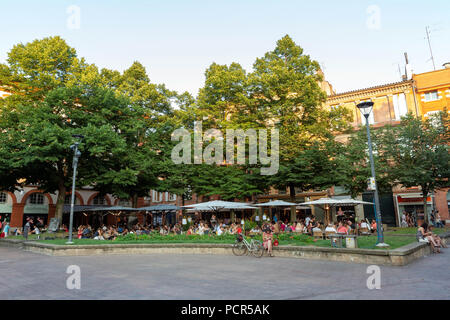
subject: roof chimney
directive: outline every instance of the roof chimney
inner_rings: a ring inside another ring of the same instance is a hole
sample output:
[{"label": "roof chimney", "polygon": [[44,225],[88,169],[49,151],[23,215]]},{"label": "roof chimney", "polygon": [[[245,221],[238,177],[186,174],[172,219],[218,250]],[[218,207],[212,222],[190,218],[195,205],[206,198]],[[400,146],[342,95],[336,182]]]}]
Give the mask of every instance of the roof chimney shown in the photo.
[{"label": "roof chimney", "polygon": [[450,62],[446,62],[448,63],[444,63],[443,66],[444,68],[449,69],[450,69]]},{"label": "roof chimney", "polygon": [[405,81],[411,79],[412,79],[412,73],[413,71],[411,65],[409,64],[409,60],[408,55],[405,51],[404,55],[406,64],[405,67],[405,75],[403,76],[403,80]]}]

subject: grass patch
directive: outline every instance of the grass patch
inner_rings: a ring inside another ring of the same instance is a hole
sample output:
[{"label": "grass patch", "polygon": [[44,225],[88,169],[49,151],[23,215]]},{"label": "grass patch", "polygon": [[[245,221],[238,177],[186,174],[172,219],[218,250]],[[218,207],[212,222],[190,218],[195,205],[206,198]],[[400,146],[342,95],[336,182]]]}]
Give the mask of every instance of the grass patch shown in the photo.
[{"label": "grass patch", "polygon": [[[234,235],[211,236],[207,235],[167,235],[163,236],[156,233],[153,234],[137,236],[133,234],[119,237],[115,240],[72,239],[75,245],[95,245],[118,244],[174,244],[178,243],[219,244],[231,244],[235,242],[236,236]],[[279,241],[279,245],[301,246],[331,247],[330,240],[315,240],[311,237],[306,235],[290,234],[288,233],[275,236]],[[387,249],[395,249],[411,243],[417,242],[415,237],[407,236],[393,236],[385,235],[385,242],[391,246]],[[377,236],[362,236],[358,238],[358,247],[364,249],[371,249],[384,250],[386,249],[376,247]],[[41,234],[41,239],[37,242],[58,245],[66,245],[67,238],[58,238],[50,240],[43,240]],[[255,236],[254,239],[258,240],[262,240],[262,236]],[[21,237],[9,237],[18,239]],[[250,240],[249,236],[247,239]],[[54,234],[49,235],[54,236]]]},{"label": "grass patch", "polygon": [[[394,228],[389,228],[386,232],[385,230],[384,234],[389,235],[402,234],[415,235],[417,231],[417,227],[413,227],[403,228],[396,227]],[[450,228],[433,228],[433,232],[436,234],[442,234],[450,231]]]}]

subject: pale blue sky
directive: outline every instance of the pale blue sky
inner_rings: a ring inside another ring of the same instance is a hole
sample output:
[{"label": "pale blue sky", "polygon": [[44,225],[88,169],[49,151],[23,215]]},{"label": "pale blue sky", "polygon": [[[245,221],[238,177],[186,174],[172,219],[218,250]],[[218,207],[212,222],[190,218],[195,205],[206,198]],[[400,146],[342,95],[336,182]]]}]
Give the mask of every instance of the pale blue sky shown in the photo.
[{"label": "pale blue sky", "polygon": [[[403,52],[408,52],[414,71],[418,73],[432,70],[429,51],[425,36],[425,26],[430,25],[432,32],[432,43],[437,67],[450,60],[450,1],[446,0],[317,0],[311,1],[295,0],[176,0],[157,1],[129,0],[21,0],[15,1],[1,0],[0,35],[0,62],[4,62],[8,52],[14,44],[52,35],[61,35],[82,56],[101,67],[123,70],[136,60],[144,64],[153,82],[164,83],[171,89],[197,94],[198,88],[203,86],[205,69],[213,62],[224,64],[238,62],[249,71],[255,59],[274,48],[276,40],[288,33],[313,58],[322,64],[327,78],[338,92],[366,87],[400,80],[397,63],[403,64]],[[77,5],[81,10],[80,28],[72,30],[66,26],[69,15],[66,11],[70,5]],[[368,15],[367,8],[375,4],[380,10],[380,29],[370,29],[367,25]]]}]

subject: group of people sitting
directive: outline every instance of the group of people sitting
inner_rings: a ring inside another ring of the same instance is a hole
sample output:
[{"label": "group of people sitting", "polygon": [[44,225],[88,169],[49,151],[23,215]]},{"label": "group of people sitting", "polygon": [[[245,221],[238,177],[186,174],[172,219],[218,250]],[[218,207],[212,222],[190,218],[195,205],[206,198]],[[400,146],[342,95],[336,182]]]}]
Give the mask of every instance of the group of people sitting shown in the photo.
[{"label": "group of people sitting", "polygon": [[209,235],[236,234],[242,233],[243,228],[240,223],[231,223],[230,225],[226,225],[221,221],[212,224],[202,220],[194,223],[190,224],[187,230],[183,231],[183,225],[179,223],[168,225],[154,226],[150,224],[142,224],[138,223],[131,227],[129,227],[122,225],[107,226],[103,225],[98,228],[93,228],[89,225],[82,225],[77,228],[77,238],[82,239],[109,240],[113,240],[122,235],[132,234],[141,235],[153,233],[159,233],[160,235],[179,234],[184,234],[191,235],[195,234],[200,235]]},{"label": "group of people sitting", "polygon": [[[279,222],[272,221],[271,226],[273,233],[277,234],[285,232],[289,233],[291,232],[295,233],[312,235],[316,232],[332,233],[349,234],[353,232],[356,228],[351,220],[345,220],[343,219],[338,222],[328,224],[325,228],[323,223],[316,221],[316,217],[307,216],[306,219],[301,219],[293,223],[278,221]],[[368,220],[363,220],[358,224],[359,229],[372,233],[376,231],[377,225],[374,219],[370,224]],[[262,228],[256,227],[250,231],[256,233],[262,232]]]},{"label": "group of people sitting", "polygon": [[441,253],[441,248],[447,248],[447,246],[443,240],[437,235],[432,232],[433,227],[427,224],[424,220],[421,219],[417,221],[418,227],[416,235],[417,241],[430,244],[432,249],[434,253]]}]

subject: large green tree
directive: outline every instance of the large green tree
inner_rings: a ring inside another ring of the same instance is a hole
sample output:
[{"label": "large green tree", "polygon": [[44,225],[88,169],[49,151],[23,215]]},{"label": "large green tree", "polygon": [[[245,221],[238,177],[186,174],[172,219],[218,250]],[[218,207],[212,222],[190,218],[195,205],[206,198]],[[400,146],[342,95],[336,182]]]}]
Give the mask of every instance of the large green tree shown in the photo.
[{"label": "large green tree", "polygon": [[[305,171],[298,170],[300,164],[315,154],[319,156],[323,154],[324,148],[318,148],[315,143],[325,145],[334,139],[331,131],[339,131],[347,129],[350,116],[344,108],[337,108],[330,110],[323,106],[327,95],[321,89],[319,84],[323,79],[321,75],[319,64],[304,53],[303,49],[294,42],[288,35],[277,41],[276,48],[272,51],[268,52],[254,63],[254,72],[250,75],[251,89],[259,113],[265,115],[267,126],[272,125],[279,130],[280,142],[279,150],[280,158],[280,170],[278,174],[272,177],[272,183],[280,188],[288,188],[291,196],[291,201],[295,201],[296,187],[304,191],[320,188],[329,185],[320,179],[310,179],[304,175]],[[291,219],[294,219],[295,207],[291,211]],[[328,166],[326,161],[323,166]]]},{"label": "large green tree", "polygon": [[423,198],[425,219],[428,221],[429,217],[427,210],[427,199],[428,195],[436,190],[449,186],[450,169],[449,142],[450,144],[448,111],[445,111],[430,117],[423,120],[415,117],[411,113],[403,118],[399,126],[385,128],[380,146],[387,169],[390,180],[405,187],[421,186]]},{"label": "large green tree", "polygon": [[[111,193],[121,198],[132,199],[132,203],[135,208],[139,197],[148,195],[150,189],[156,189],[160,183],[158,168],[158,164],[161,160],[160,151],[163,147],[164,142],[171,138],[168,132],[174,119],[174,111],[172,105],[172,100],[178,97],[176,92],[168,90],[165,86],[152,83],[143,65],[135,61],[132,66],[121,73],[105,69],[101,70],[101,82],[117,94],[128,98],[130,107],[140,119],[133,118],[134,122],[133,131],[126,135],[127,151],[125,155],[118,153],[113,167],[108,169],[110,175],[114,175],[115,179],[98,177],[95,182],[97,188]],[[125,182],[120,173],[128,170],[133,172],[134,177],[130,184]]]},{"label": "large green tree", "polygon": [[[348,139],[345,143],[335,143],[334,148],[333,157],[336,164],[333,174],[337,185],[345,188],[353,198],[369,189],[368,188],[368,181],[371,176],[368,142],[366,127],[362,127],[360,130],[351,133]],[[383,156],[379,151],[380,147],[382,133],[382,129],[371,129],[372,146],[374,151],[373,156],[375,164],[377,187],[381,193],[392,191],[392,184],[387,173],[387,168]]]},{"label": "large green tree", "polygon": [[116,92],[101,83],[102,77],[95,66],[87,64],[83,59],[78,59],[75,50],[67,45],[65,41],[58,37],[51,37],[25,44],[16,45],[9,53],[7,63],[0,66],[0,84],[13,94],[0,102],[0,156],[1,188],[11,190],[27,184],[37,184],[46,192],[59,192],[56,207],[56,216],[61,219],[65,196],[71,183],[73,153],[69,147],[74,141],[73,134],[81,134],[85,137],[80,146],[82,154],[79,164],[78,186],[90,185],[99,186],[120,182],[123,186],[136,185],[136,170],[131,167],[117,165],[118,159],[127,158],[129,142],[137,143],[138,136],[136,128],[140,128],[144,113],[136,106],[131,107],[130,98]]}]

